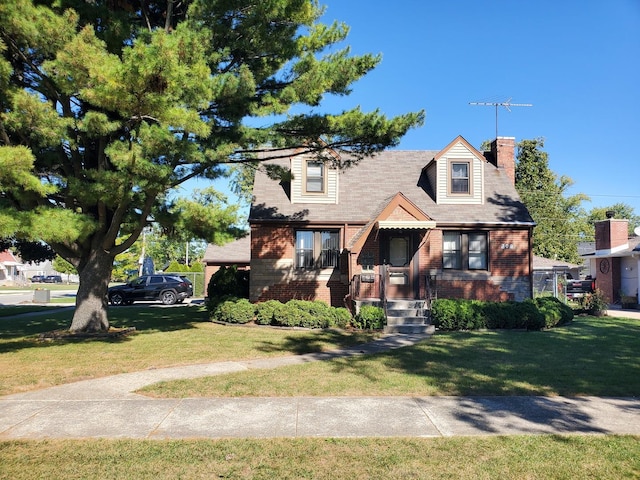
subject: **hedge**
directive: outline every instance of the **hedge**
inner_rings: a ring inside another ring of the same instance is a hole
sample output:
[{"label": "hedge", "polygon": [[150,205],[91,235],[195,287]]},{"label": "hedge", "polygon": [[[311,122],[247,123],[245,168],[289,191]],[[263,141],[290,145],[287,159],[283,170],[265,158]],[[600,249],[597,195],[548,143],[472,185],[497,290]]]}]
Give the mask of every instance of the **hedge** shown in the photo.
[{"label": "hedge", "polygon": [[351,321],[351,313],[345,308],[332,307],[320,301],[291,300],[285,304],[276,300],[271,300],[256,304],[251,304],[248,300],[230,296],[224,297],[215,297],[207,303],[212,320],[227,323],[246,323],[253,321],[260,325],[268,325],[292,327],[319,328],[326,328],[331,327],[346,328]]},{"label": "hedge", "polygon": [[528,299],[522,302],[487,302],[475,300],[453,299],[437,299],[432,304],[432,323],[441,330],[469,330],[482,328],[495,329],[518,329],[537,330],[554,327],[571,321],[574,315],[572,309],[553,297],[543,297],[535,299]]}]

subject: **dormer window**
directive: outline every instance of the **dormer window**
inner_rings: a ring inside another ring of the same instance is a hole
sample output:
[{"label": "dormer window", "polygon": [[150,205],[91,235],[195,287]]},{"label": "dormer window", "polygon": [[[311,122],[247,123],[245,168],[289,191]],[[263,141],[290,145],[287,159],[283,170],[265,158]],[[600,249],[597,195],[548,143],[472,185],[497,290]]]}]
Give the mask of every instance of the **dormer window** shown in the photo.
[{"label": "dormer window", "polygon": [[306,163],[305,179],[306,193],[325,193],[325,167],[323,162],[316,160],[308,160]]},{"label": "dormer window", "polygon": [[451,170],[450,192],[453,194],[470,194],[470,162],[451,162],[450,166]]}]

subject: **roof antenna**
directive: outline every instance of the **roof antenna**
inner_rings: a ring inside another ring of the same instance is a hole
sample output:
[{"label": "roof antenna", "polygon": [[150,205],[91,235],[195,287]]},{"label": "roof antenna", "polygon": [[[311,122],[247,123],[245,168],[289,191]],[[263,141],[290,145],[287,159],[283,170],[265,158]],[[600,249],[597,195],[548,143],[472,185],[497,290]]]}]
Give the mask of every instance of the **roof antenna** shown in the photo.
[{"label": "roof antenna", "polygon": [[507,101],[503,102],[469,102],[469,105],[486,106],[491,106],[495,107],[495,112],[496,134],[496,138],[498,138],[498,107],[502,106],[506,108],[510,113],[510,107],[532,107],[532,104],[524,103],[511,103],[511,97]]}]

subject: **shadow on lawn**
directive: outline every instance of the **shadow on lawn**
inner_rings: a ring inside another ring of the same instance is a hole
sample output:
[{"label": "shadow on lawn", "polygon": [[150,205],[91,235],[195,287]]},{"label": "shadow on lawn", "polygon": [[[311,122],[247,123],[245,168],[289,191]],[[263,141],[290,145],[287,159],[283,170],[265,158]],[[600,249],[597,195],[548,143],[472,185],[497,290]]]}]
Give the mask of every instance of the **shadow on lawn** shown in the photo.
[{"label": "shadow on lawn", "polygon": [[[40,336],[49,332],[58,331],[63,331],[69,328],[73,314],[73,308],[54,311],[35,312],[23,315],[1,318],[0,323],[0,353],[20,350],[26,348],[43,348],[70,342],[97,342],[120,343],[130,341],[131,337],[127,335],[108,337],[103,336],[72,338],[65,337],[53,340],[40,340]],[[109,308],[109,318],[112,328],[135,328],[136,334],[143,334],[191,329],[194,323],[204,322],[208,321],[207,311],[201,306],[185,305],[166,307],[158,305],[145,305],[113,308]]]},{"label": "shadow on lawn", "polygon": [[300,335],[292,336],[287,337],[278,342],[271,342],[265,341],[257,348],[264,352],[289,352],[297,355],[301,355],[311,353],[321,353],[326,351],[329,346],[334,349],[339,348],[351,347],[355,345],[365,344],[376,338],[377,334],[365,332],[355,332],[353,333],[339,330],[330,329],[326,330],[312,330]]}]

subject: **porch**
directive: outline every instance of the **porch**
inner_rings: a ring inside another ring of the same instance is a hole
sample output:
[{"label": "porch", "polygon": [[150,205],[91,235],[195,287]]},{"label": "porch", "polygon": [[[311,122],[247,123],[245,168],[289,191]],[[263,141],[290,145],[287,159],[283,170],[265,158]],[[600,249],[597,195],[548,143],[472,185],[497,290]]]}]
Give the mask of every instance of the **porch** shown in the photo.
[{"label": "porch", "polygon": [[413,281],[414,288],[409,292],[393,288],[394,277],[397,272],[390,266],[382,265],[379,274],[373,273],[361,273],[353,276],[350,285],[350,295],[356,314],[364,304],[377,306],[383,309],[386,320],[384,329],[385,333],[400,333],[404,334],[427,333],[433,333],[434,327],[431,323],[431,302],[437,298],[436,275],[417,275]]}]

